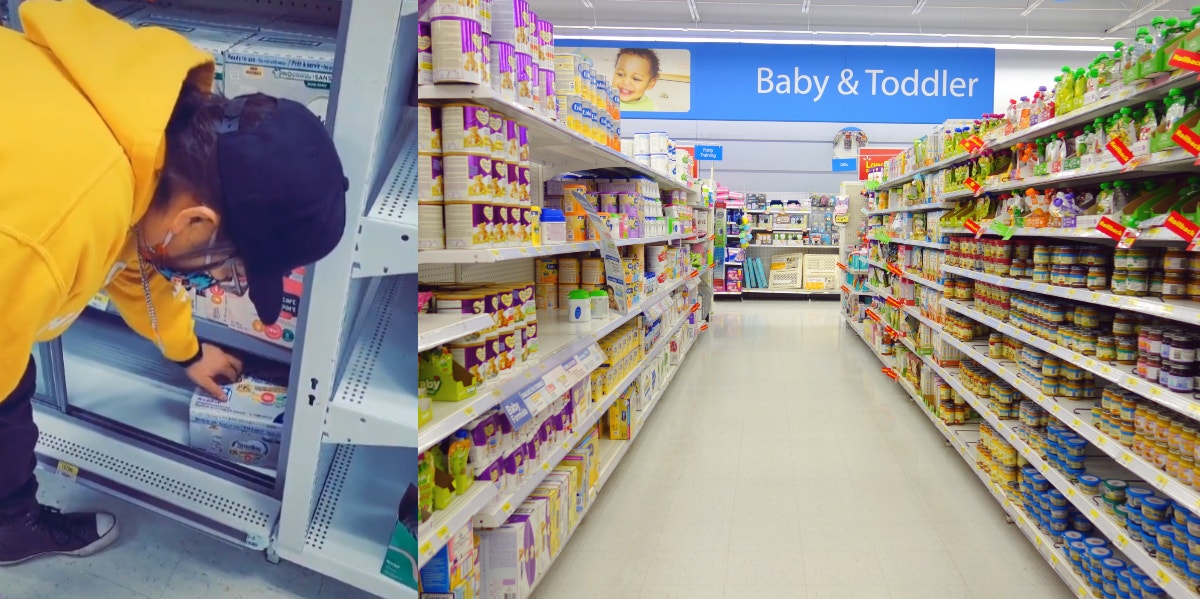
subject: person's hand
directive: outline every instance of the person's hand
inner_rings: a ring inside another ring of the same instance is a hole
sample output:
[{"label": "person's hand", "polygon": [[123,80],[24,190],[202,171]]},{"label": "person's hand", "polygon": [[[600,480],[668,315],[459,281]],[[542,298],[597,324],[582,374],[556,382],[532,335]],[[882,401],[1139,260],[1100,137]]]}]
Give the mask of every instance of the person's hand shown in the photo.
[{"label": "person's hand", "polygon": [[225,353],[220,347],[210,344],[202,344],[202,355],[200,359],[186,369],[187,376],[198,386],[214,397],[224,401],[228,399],[222,387],[222,382],[229,383],[236,382],[242,370],[243,365],[240,359],[230,354]]}]

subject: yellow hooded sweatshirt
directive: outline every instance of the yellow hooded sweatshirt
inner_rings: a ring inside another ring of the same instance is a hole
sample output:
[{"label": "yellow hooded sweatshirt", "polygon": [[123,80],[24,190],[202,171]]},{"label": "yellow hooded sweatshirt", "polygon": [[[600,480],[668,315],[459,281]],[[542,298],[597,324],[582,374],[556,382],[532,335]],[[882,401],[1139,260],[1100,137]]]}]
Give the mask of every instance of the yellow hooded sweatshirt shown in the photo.
[{"label": "yellow hooded sweatshirt", "polygon": [[130,327],[156,344],[169,360],[186,360],[198,351],[188,296],[146,265],[144,277],[132,229],[150,206],[165,157],[165,130],[180,90],[190,70],[198,66],[195,83],[211,89],[213,75],[212,56],[197,49],[178,34],[161,28],[135,29],[82,0],[30,0],[19,6],[24,35],[0,27],[0,140],[0,402],[12,392],[22,376],[35,342],[56,339],[79,315],[98,291],[105,290]]}]

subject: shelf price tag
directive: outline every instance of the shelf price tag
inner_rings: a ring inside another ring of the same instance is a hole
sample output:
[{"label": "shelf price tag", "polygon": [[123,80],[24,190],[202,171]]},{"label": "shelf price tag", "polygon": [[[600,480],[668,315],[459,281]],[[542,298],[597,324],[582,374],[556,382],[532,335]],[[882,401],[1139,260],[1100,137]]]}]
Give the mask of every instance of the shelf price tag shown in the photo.
[{"label": "shelf price tag", "polygon": [[978,135],[972,135],[959,142],[959,144],[967,153],[975,153],[984,148],[986,144]]},{"label": "shelf price tag", "polygon": [[[1189,243],[1187,250],[1194,251],[1200,240],[1200,226],[1194,223],[1176,211],[1171,211],[1167,217],[1164,226]],[[1197,138],[1200,144],[1200,134]]]},{"label": "shelf price tag", "polygon": [[887,270],[891,273],[896,276],[901,277],[905,276],[905,272],[894,264],[889,263],[887,266]]},{"label": "shelf price tag", "polygon": [[881,227],[875,231],[873,235],[876,240],[882,243],[886,244],[891,243],[892,239]]},{"label": "shelf price tag", "polygon": [[76,481],[79,473],[79,468],[75,465],[61,460],[57,462],[56,474],[71,481]]},{"label": "shelf price tag", "polygon": [[977,197],[982,194],[983,186],[977,182],[972,178],[969,177],[963,181],[964,185]]},{"label": "shelf price tag", "polygon": [[1194,72],[1200,72],[1200,53],[1180,48],[1175,50],[1169,59],[1168,64],[1173,67]]},{"label": "shelf price tag", "polygon": [[846,271],[848,270],[848,267],[844,264],[840,262],[836,262],[836,264],[837,268],[841,270]]},{"label": "shelf price tag", "polygon": [[449,537],[449,530],[447,526],[443,526],[438,530],[436,534],[439,539],[444,540]]},{"label": "shelf price tag", "polygon": [[989,229],[1002,236],[1003,240],[1009,240],[1014,235],[1015,231],[1012,227],[1003,223],[993,221],[989,223]]},{"label": "shelf price tag", "polygon": [[1167,572],[1160,568],[1156,574],[1156,578],[1160,585],[1166,585],[1170,584],[1171,580],[1170,576]]},{"label": "shelf price tag", "polygon": [[1113,138],[1105,147],[1109,152],[1121,165],[1125,165],[1133,159],[1134,155],[1132,151],[1124,141],[1119,138]]},{"label": "shelf price tag", "polygon": [[893,380],[898,379],[898,374],[893,368],[883,367],[881,370],[884,374]]},{"label": "shelf price tag", "polygon": [[1169,480],[1165,475],[1159,475],[1155,476],[1154,483],[1159,489],[1165,489],[1168,484]]},{"label": "shelf price tag", "polygon": [[888,296],[885,300],[886,304],[894,308],[900,308],[901,302],[892,296]]},{"label": "shelf price tag", "polygon": [[964,228],[969,231],[969,232],[978,236],[980,234],[981,228],[979,224],[970,219],[965,219],[963,223]]},{"label": "shelf price tag", "polygon": [[1102,233],[1118,242],[1117,247],[1120,249],[1127,249],[1133,245],[1134,241],[1140,233],[1138,230],[1125,227],[1116,221],[1106,216],[1101,219],[1095,228]]},{"label": "shelf price tag", "polygon": [[848,294],[852,291],[845,285],[841,285],[840,290],[844,293]]}]

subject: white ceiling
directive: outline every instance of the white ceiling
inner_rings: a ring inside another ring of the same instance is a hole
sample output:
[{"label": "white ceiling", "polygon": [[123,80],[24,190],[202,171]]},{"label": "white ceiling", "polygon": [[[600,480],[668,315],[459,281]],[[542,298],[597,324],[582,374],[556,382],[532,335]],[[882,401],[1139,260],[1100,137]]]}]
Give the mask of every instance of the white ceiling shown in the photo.
[{"label": "white ceiling", "polygon": [[664,39],[718,38],[814,41],[886,42],[1006,45],[1010,44],[1111,46],[1112,40],[1130,37],[1135,26],[1148,23],[1155,15],[1187,17],[1193,0],[1171,0],[1117,33],[1105,34],[1106,30],[1128,19],[1135,11],[1155,2],[1148,0],[1044,0],[1026,16],[1020,16],[1030,3],[1026,0],[926,0],[918,14],[912,14],[919,0],[809,0],[809,12],[802,11],[806,0],[694,0],[701,21],[693,22],[687,0],[532,0],[537,13],[555,23],[557,36]]}]

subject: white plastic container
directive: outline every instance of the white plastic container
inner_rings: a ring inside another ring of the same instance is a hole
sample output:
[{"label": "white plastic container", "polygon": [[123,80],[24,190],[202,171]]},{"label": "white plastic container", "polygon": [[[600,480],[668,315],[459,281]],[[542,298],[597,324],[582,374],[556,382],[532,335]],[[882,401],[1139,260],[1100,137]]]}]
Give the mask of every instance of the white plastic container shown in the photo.
[{"label": "white plastic container", "polygon": [[576,323],[590,322],[592,319],[592,304],[589,292],[580,289],[570,292],[568,303],[568,318],[569,322]]}]

